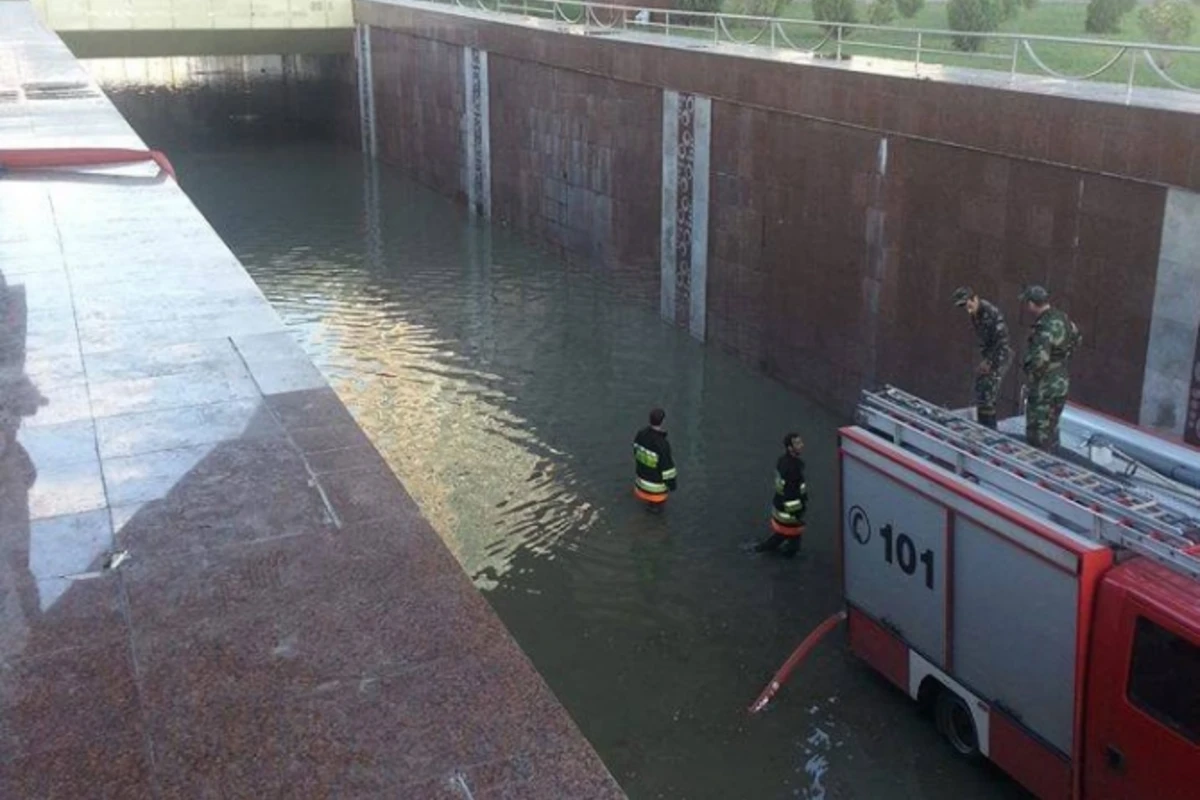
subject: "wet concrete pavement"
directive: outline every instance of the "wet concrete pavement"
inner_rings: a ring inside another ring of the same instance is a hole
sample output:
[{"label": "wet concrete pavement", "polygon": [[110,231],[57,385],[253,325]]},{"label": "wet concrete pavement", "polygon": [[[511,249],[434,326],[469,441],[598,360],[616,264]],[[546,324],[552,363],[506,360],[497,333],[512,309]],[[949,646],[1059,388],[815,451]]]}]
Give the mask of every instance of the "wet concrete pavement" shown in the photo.
[{"label": "wet concrete pavement", "polygon": [[[0,181],[0,797],[605,797],[621,792],[570,719],[246,272],[175,184],[146,166],[86,174],[8,174]],[[28,3],[0,1],[0,147],[143,147],[141,142],[57,39],[34,24]]]}]

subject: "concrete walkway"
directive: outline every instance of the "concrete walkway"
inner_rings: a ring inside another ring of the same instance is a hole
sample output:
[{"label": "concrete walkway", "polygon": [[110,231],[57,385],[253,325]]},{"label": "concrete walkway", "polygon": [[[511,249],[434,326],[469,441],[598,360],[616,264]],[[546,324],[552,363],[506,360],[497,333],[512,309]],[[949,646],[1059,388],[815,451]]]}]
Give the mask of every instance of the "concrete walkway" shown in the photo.
[{"label": "concrete walkway", "polygon": [[[7,175],[0,185],[0,798],[182,797],[599,798],[622,794],[583,737],[242,268],[176,184],[149,165],[87,174]],[[37,24],[28,3],[0,0],[0,148],[144,146],[57,38]]]}]

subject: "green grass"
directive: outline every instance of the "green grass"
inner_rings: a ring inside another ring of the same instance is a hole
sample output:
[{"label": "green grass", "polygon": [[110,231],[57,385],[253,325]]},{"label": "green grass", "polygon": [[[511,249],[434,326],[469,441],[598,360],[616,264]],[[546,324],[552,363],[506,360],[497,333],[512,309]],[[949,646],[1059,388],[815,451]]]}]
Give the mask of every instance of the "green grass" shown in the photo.
[{"label": "green grass", "polygon": [[[1031,11],[1022,10],[1016,19],[1002,25],[1001,32],[1139,42],[1147,41],[1138,22],[1136,10],[1124,16],[1119,34],[1099,36],[1085,32],[1086,4],[1045,2]],[[898,18],[890,27],[897,31],[856,31],[842,43],[842,52],[856,55],[912,61],[917,37],[898,29],[947,30],[946,3],[928,3],[913,19]],[[1087,74],[1103,65],[1118,52],[1117,48],[1106,46],[1083,46],[1030,42],[1037,56],[1050,68],[1067,75],[1076,76]],[[978,55],[922,52],[922,63],[1009,71],[1012,67],[1013,45],[1011,41],[990,39]],[[1144,62],[1142,50],[1127,52],[1114,66],[1093,80],[1123,83],[1128,81],[1131,53],[1137,57],[1135,80],[1136,85],[1169,88]],[[1188,86],[1200,89],[1200,54],[1176,54],[1165,69],[1171,77]],[[815,46],[824,35],[817,29],[783,24],[783,30],[795,45],[802,48]],[[796,0],[785,9],[780,19],[812,20],[810,0]],[[922,36],[922,50],[954,51],[949,36],[927,35]],[[1045,74],[1021,48],[1018,52],[1017,70],[1022,73]],[[752,25],[732,32],[741,39],[758,31]],[[1198,24],[1188,44],[1200,46],[1200,28]],[[859,20],[867,20],[866,3],[859,3]],[[869,45],[902,46],[909,49],[890,51]],[[822,52],[832,53],[836,45],[831,41],[822,46]],[[765,36],[757,43],[766,43],[769,38]]]},{"label": "green grass", "polygon": [[[1017,18],[1002,25],[1000,32],[1137,42],[1148,41],[1139,24],[1136,9],[1124,16],[1119,34],[1097,35],[1085,32],[1086,3],[1043,2],[1033,10],[1021,10]],[[843,54],[913,62],[917,36],[902,29],[946,30],[948,26],[945,2],[929,3],[912,19],[897,18],[888,31],[854,31],[842,44]],[[955,52],[949,35],[922,35],[922,63],[1011,71],[1014,46],[1012,41],[990,39],[977,55]],[[1116,47],[1030,42],[1036,54],[1051,69],[1069,76],[1083,76],[1101,67],[1119,51]],[[1118,62],[1093,80],[1124,84],[1128,81],[1131,55],[1136,61],[1134,82],[1139,86],[1170,88],[1145,63],[1141,50],[1128,51]],[[1170,76],[1183,84],[1200,90],[1200,54],[1175,54],[1165,68]],[[781,24],[783,35],[799,49],[815,48],[825,36],[822,30],[815,26]],[[687,15],[673,11],[671,33],[711,41],[713,37],[710,21],[693,17],[706,29],[687,30]],[[769,45],[773,39],[761,25],[729,23],[727,28],[737,40],[755,39],[754,44]],[[779,20],[813,20],[810,0],[795,0],[786,7]],[[531,13],[548,18],[553,15],[552,4],[546,0],[503,0],[509,7],[523,4]],[[1018,48],[1016,69],[1025,74],[1046,75],[1022,48]],[[1200,8],[1197,8],[1197,24],[1188,44],[1200,47]],[[831,39],[821,47],[821,53],[833,55],[837,43]],[[563,12],[573,17],[583,12],[578,6],[562,6]],[[867,2],[859,1],[859,21],[867,21]],[[788,47],[777,31],[774,42],[777,47]],[[731,10],[742,6],[734,0],[726,4]],[[637,0],[623,0],[636,7]],[[889,50],[879,45],[903,48]],[[720,38],[728,39],[722,29]]]},{"label": "green grass", "polygon": [[[1016,19],[1002,25],[1001,32],[1139,42],[1148,41],[1138,24],[1136,9],[1122,19],[1122,29],[1118,34],[1102,36],[1087,33],[1084,28],[1086,5],[1082,3],[1051,3],[1047,2],[1030,11],[1022,10]],[[1038,57],[1052,69],[1070,75],[1082,75],[1097,69],[1117,53],[1117,49],[1109,47],[1089,47],[1033,42],[1032,46]],[[1011,69],[1013,46],[1008,40],[990,40],[981,52],[1004,58],[991,60],[961,55],[937,55],[924,60],[948,65]],[[946,4],[929,4],[911,20],[898,19],[891,27],[947,29]],[[1172,57],[1167,73],[1186,85],[1200,88],[1200,55],[1183,54]],[[869,42],[884,42],[894,36],[897,42],[913,46],[912,35],[860,32],[851,38]],[[1129,54],[1097,79],[1122,83],[1128,80]],[[1134,79],[1140,85],[1166,87],[1141,60]],[[811,19],[811,3],[803,1],[791,4],[784,15],[799,19]],[[1039,74],[1039,69],[1023,50],[1018,52],[1018,71]],[[947,37],[933,37],[934,48],[944,50],[952,49]],[[879,54],[871,48],[851,45],[851,53]],[[1189,44],[1200,46],[1200,26],[1191,37]],[[859,16],[866,19],[865,5]],[[1137,51],[1137,58],[1142,59],[1141,51]]]}]

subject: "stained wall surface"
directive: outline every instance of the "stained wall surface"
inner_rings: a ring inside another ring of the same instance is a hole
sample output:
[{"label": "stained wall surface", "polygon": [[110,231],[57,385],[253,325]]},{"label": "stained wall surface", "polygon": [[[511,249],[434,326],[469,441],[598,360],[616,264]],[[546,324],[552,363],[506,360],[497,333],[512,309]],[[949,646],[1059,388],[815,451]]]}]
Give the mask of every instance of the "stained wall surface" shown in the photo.
[{"label": "stained wall surface", "polygon": [[[1016,299],[1024,283],[1041,282],[1084,331],[1084,344],[1072,362],[1072,398],[1111,413],[1183,434],[1198,321],[1153,325],[1179,293],[1155,292],[1161,275],[1178,277],[1179,253],[1190,252],[1186,218],[1200,183],[1200,114],[910,78],[555,31],[482,14],[367,0],[356,3],[356,20],[396,56],[374,56],[379,136],[412,140],[404,149],[382,148],[381,156],[451,194],[464,190],[445,183],[462,169],[462,122],[456,129],[450,108],[465,117],[463,51],[486,52],[491,216],[620,275],[642,301],[662,305],[664,317],[835,407],[848,410],[863,387],[890,381],[952,407],[970,404],[972,371],[977,358],[969,321],[949,300],[957,285],[971,284],[1008,314],[1019,358],[1003,389],[1005,413],[1017,410],[1021,358],[1031,320]],[[678,97],[711,103],[703,137],[679,138]],[[700,304],[701,321],[683,312],[688,298],[666,297],[677,286]],[[1169,329],[1181,345],[1164,353],[1151,329]],[[682,242],[676,231],[694,223],[706,236]],[[422,100],[384,108],[389,97],[407,92]],[[1200,286],[1188,285],[1181,299],[1200,306]],[[1173,192],[1171,226],[1164,225],[1168,193]]]}]

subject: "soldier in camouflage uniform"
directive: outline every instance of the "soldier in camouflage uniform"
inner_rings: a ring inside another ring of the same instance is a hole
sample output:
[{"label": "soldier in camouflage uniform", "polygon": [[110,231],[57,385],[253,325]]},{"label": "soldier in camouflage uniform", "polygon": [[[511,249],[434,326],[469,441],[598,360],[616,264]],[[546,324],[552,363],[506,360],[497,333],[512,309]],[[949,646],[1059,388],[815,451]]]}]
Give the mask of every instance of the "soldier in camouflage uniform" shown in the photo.
[{"label": "soldier in camouflage uniform", "polygon": [[953,301],[957,307],[965,307],[969,315],[980,346],[982,358],[977,368],[974,386],[977,418],[980,423],[994,429],[997,425],[997,402],[1002,382],[1012,362],[1013,353],[1009,340],[1009,330],[1003,315],[995,305],[983,299],[970,287],[961,287],[953,294]]},{"label": "soldier in camouflage uniform", "polygon": [[1024,361],[1024,369],[1027,379],[1026,437],[1027,443],[1052,453],[1059,445],[1059,421],[1068,395],[1069,381],[1067,366],[1070,356],[1081,340],[1079,329],[1062,310],[1049,306],[1049,294],[1045,288],[1036,285],[1027,287],[1020,296],[1035,318],[1028,342],[1028,348]]}]

